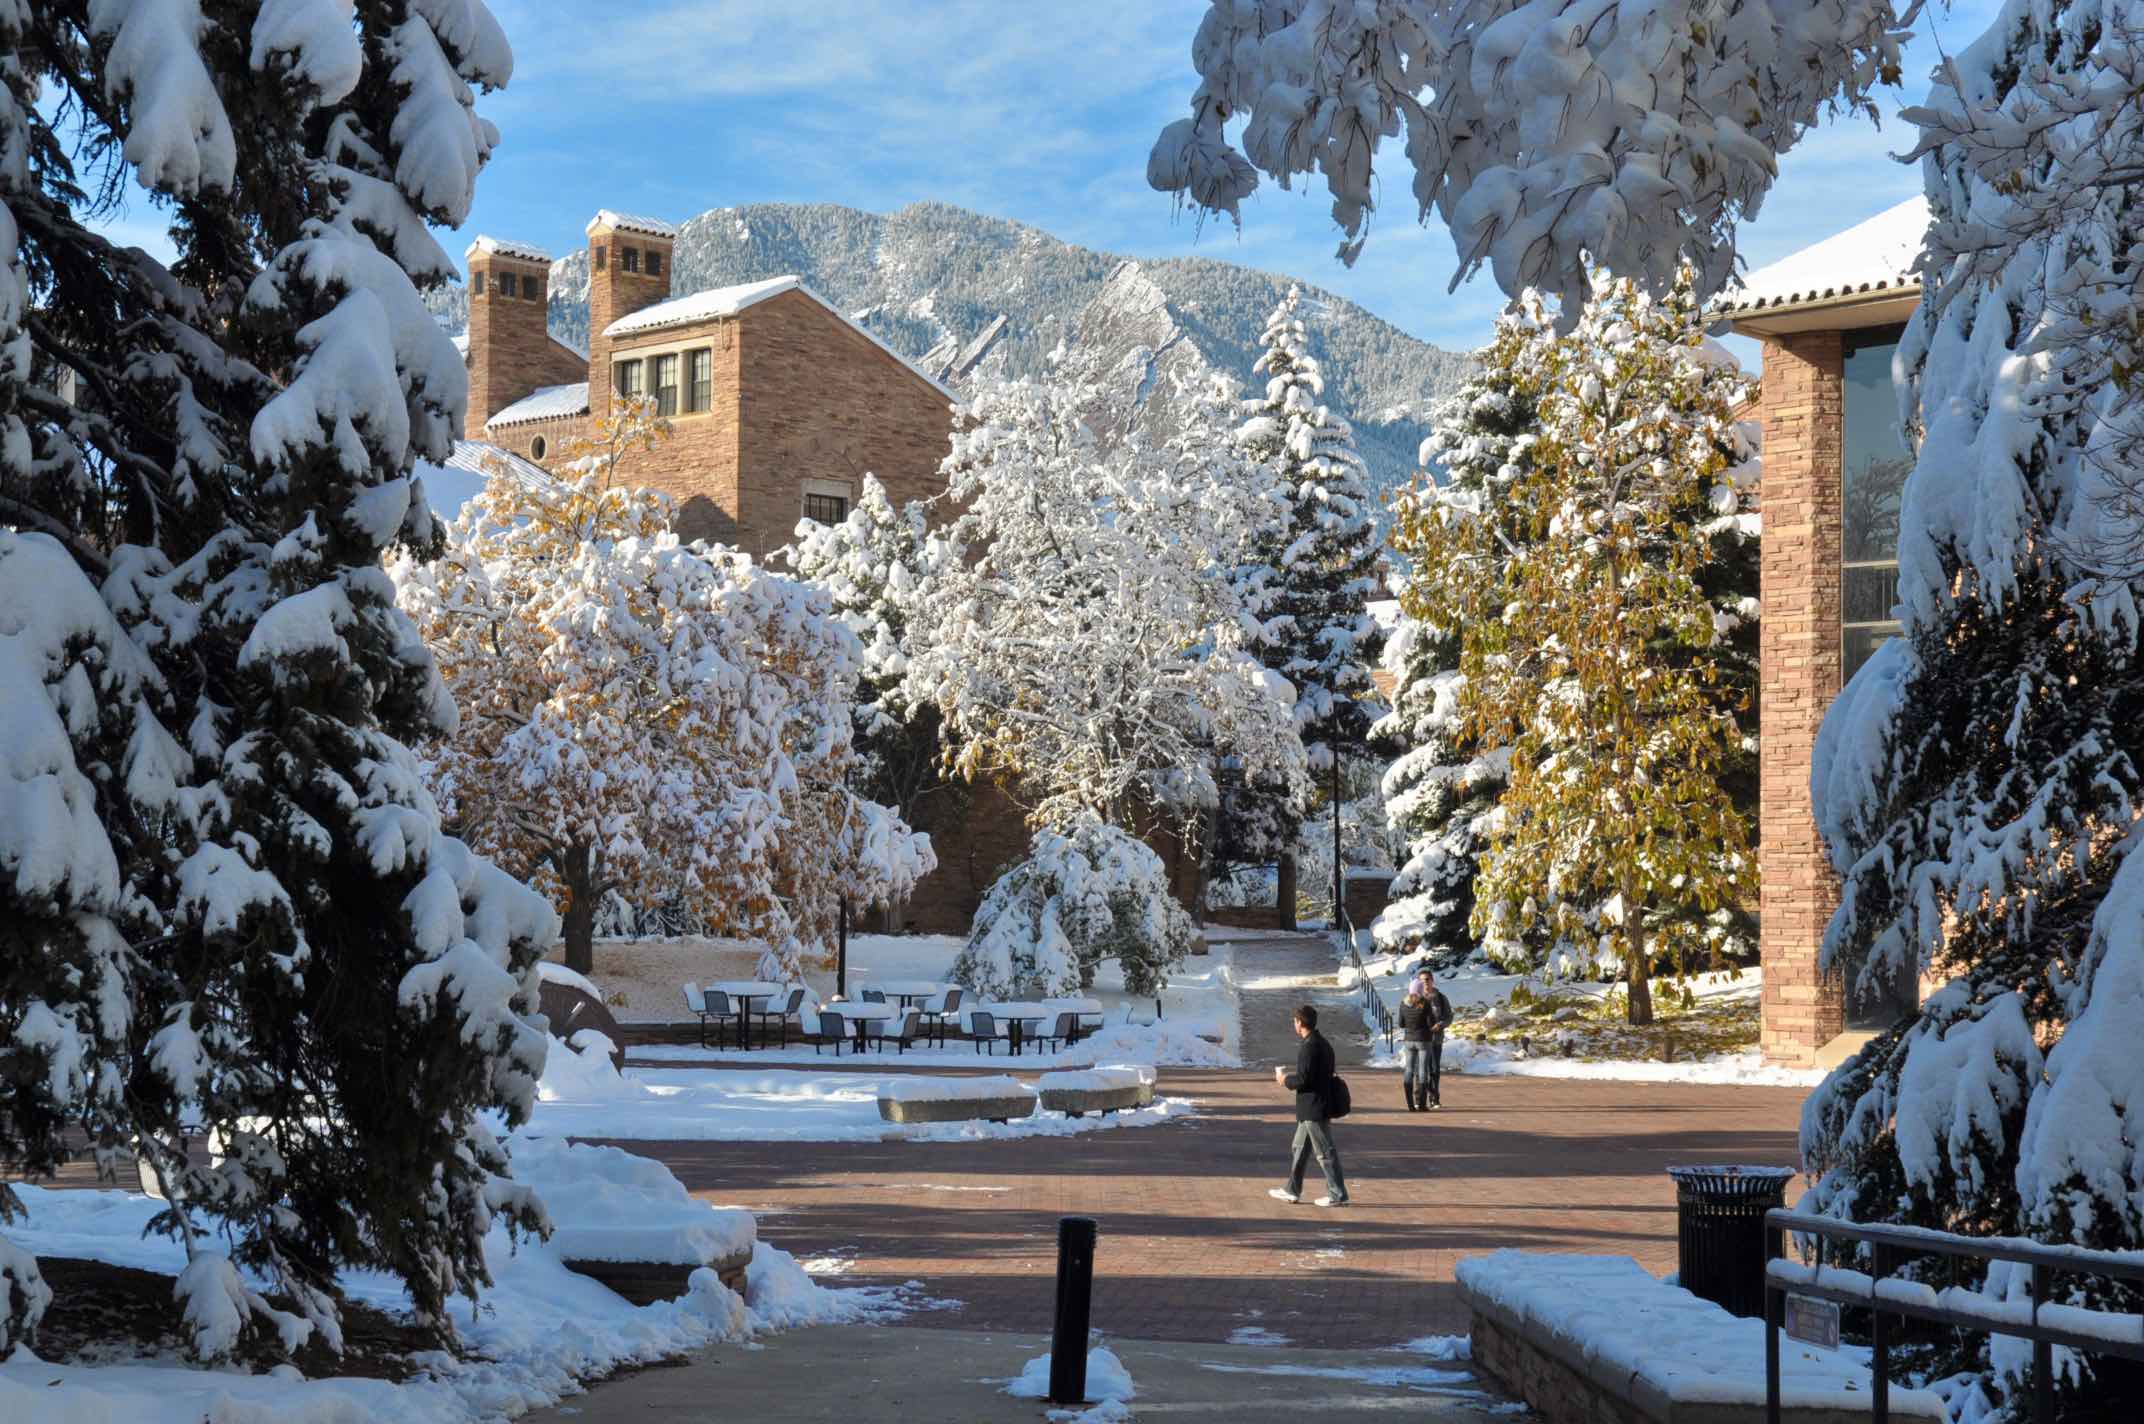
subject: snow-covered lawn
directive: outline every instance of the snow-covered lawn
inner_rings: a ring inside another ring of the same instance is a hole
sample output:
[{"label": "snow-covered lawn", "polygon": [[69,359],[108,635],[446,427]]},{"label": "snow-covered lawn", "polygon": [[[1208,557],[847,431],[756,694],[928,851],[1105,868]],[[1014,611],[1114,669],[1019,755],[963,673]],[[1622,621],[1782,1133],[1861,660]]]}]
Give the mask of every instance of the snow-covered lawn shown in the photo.
[{"label": "snow-covered lawn", "polygon": [[[108,1341],[97,1364],[49,1363],[20,1347],[0,1367],[0,1420],[58,1424],[196,1424],[205,1419],[244,1424],[447,1424],[509,1417],[581,1392],[586,1382],[626,1365],[653,1362],[713,1343],[809,1324],[891,1320],[916,1304],[906,1289],[828,1289],[814,1282],[793,1256],[757,1241],[742,1300],[703,1268],[682,1298],[639,1307],[563,1265],[569,1252],[640,1253],[675,1262],[716,1258],[757,1235],[749,1213],[696,1204],[661,1165],[608,1149],[528,1142],[517,1154],[517,1165],[546,1196],[557,1230],[551,1242],[513,1241],[496,1229],[484,1244],[494,1283],[476,1307],[457,1296],[449,1305],[462,1356],[433,1351],[409,1359],[416,1372],[406,1380],[348,1377],[308,1379],[288,1363],[255,1375],[242,1367],[202,1368],[162,1354],[127,1359],[124,1341]],[[92,1260],[176,1276],[187,1264],[180,1245],[143,1230],[164,1204],[137,1193],[16,1187],[28,1214],[8,1230],[15,1244],[42,1257]],[[340,1285],[351,1303],[405,1318],[412,1307],[398,1282],[362,1271],[343,1276]]]},{"label": "snow-covered lawn", "polygon": [[[1122,1062],[1175,1066],[1240,1067],[1240,1022],[1231,946],[1220,942],[1206,954],[1188,958],[1170,973],[1160,1001],[1161,1018],[1154,1022],[1155,1000],[1126,994],[1118,966],[1105,963],[1087,994],[1104,1005],[1104,1031],[1069,1049],[1042,1056],[1027,1054],[1016,1060],[1021,1067],[1073,1067]],[[758,952],[735,940],[685,938],[597,941],[591,978],[620,1022],[695,1022],[683,1007],[682,984],[754,978]],[[852,998],[876,982],[903,980],[945,981],[964,941],[954,936],[860,935],[850,938],[848,990]],[[969,1043],[892,1055],[889,1061],[918,1066],[970,1066],[983,1063]],[[640,1061],[683,1062],[707,1058],[708,1052],[693,1045],[633,1047],[629,1054]],[[815,1054],[808,1044],[784,1050],[752,1050],[754,1060],[787,1064],[828,1061],[828,1050]],[[822,1003],[836,992],[833,969],[807,969],[805,984]]]},{"label": "snow-covered lawn", "polygon": [[[1659,979],[1653,985],[1656,1023],[1640,1030],[1626,1023],[1625,992],[1620,984],[1556,981],[1505,972],[1476,962],[1436,975],[1436,984],[1452,1004],[1456,1017],[1445,1042],[1444,1071],[1468,1074],[1811,1087],[1824,1078],[1823,1071],[1766,1066],[1757,1048],[1761,1009],[1762,969],[1752,968],[1694,975],[1684,987]],[[1364,967],[1395,1014],[1419,956],[1363,953]],[[1378,1037],[1372,1042],[1372,1066],[1396,1066],[1400,1057]],[[1351,965],[1343,962],[1338,972],[1341,986],[1354,991],[1361,981]],[[1360,937],[1361,949],[1369,950],[1367,933]]]},{"label": "snow-covered lawn", "polygon": [[739,1069],[629,1068],[620,1076],[596,1055],[577,1055],[569,1073],[549,1066],[540,1089],[540,1103],[521,1136],[687,1141],[764,1141],[768,1142],[1009,1139],[1149,1126],[1194,1114],[1188,1099],[1158,1097],[1151,1107],[1077,1118],[1038,1110],[1032,1117],[1005,1122],[969,1121],[928,1124],[895,1124],[882,1121],[877,1105],[882,1080],[874,1074]]}]

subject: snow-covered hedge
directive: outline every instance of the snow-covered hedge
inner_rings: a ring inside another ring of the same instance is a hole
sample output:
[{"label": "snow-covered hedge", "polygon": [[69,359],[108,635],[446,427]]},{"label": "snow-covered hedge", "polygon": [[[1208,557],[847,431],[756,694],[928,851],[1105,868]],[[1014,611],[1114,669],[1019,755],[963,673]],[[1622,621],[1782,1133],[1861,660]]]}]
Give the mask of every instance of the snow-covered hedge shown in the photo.
[{"label": "snow-covered hedge", "polygon": [[1170,893],[1165,866],[1150,846],[1089,815],[1065,831],[1045,830],[1037,835],[1029,857],[1005,872],[991,887],[979,909],[968,942],[951,969],[951,979],[988,998],[1042,998],[1073,993],[1091,984],[1096,966],[1111,958],[1121,962],[1127,992],[1139,997],[1155,994],[1168,970],[1189,954],[1198,939],[1195,924]]}]

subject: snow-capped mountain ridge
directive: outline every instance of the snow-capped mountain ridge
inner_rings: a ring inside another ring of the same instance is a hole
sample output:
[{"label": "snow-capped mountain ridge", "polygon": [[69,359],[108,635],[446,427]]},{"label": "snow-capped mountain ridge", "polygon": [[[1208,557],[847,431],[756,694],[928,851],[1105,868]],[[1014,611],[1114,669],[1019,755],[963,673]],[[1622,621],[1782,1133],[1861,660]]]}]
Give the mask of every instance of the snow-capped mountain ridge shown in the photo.
[{"label": "snow-capped mountain ridge", "polygon": [[[672,260],[677,295],[794,273],[900,353],[918,362],[936,348],[959,352],[1002,313],[1010,319],[991,356],[1013,375],[1039,372],[1049,351],[1070,332],[1174,330],[1174,342],[1144,341],[1159,362],[1198,360],[1249,382],[1264,321],[1294,279],[1203,257],[1141,260],[1113,285],[1125,258],[1060,241],[1037,228],[939,203],[918,203],[886,215],[830,204],[762,204],[710,210],[682,224]],[[1320,320],[1311,347],[1324,365],[1328,397],[1352,419],[1377,485],[1389,487],[1411,476],[1420,439],[1435,401],[1457,387],[1469,358],[1423,343],[1354,304],[1305,282],[1305,293]],[[586,341],[587,255],[578,250],[553,264],[550,289],[550,327],[563,338]],[[433,307],[451,328],[465,324],[466,294],[457,288],[432,294]],[[1100,311],[1089,309],[1114,287]]]}]

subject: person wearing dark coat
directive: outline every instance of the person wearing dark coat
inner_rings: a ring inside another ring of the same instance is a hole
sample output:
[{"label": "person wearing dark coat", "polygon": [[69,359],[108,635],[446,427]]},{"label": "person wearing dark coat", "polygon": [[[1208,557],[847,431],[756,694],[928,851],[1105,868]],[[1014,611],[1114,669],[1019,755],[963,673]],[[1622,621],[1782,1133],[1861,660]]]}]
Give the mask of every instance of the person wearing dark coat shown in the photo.
[{"label": "person wearing dark coat", "polygon": [[1403,1090],[1409,1112],[1441,1108],[1441,1058],[1445,1033],[1454,1016],[1448,998],[1435,988],[1431,973],[1426,967],[1418,970],[1398,1013],[1397,1024],[1402,1038]]},{"label": "person wearing dark coat", "polygon": [[1271,1197],[1292,1203],[1298,1202],[1310,1158],[1315,1155],[1327,1183],[1327,1194],[1315,1200],[1322,1207],[1344,1207],[1350,1204],[1340,1157],[1330,1132],[1330,1085],[1336,1075],[1333,1048],[1318,1030],[1316,1008],[1305,1004],[1293,1011],[1294,1030],[1300,1041],[1296,1068],[1293,1074],[1276,1065],[1275,1081],[1295,1094],[1296,1129],[1291,1150],[1291,1170],[1287,1187],[1269,1189]]}]

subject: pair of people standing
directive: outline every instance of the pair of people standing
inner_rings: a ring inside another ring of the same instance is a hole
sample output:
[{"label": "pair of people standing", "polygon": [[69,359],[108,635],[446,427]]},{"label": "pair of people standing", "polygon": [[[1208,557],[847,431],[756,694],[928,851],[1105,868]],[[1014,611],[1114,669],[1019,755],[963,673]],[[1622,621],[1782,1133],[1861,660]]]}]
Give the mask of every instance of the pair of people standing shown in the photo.
[{"label": "pair of people standing", "polygon": [[1428,967],[1418,969],[1396,1017],[1402,1040],[1403,1087],[1409,1112],[1441,1109],[1441,1058],[1445,1033],[1454,1016],[1446,995],[1436,989]]}]

